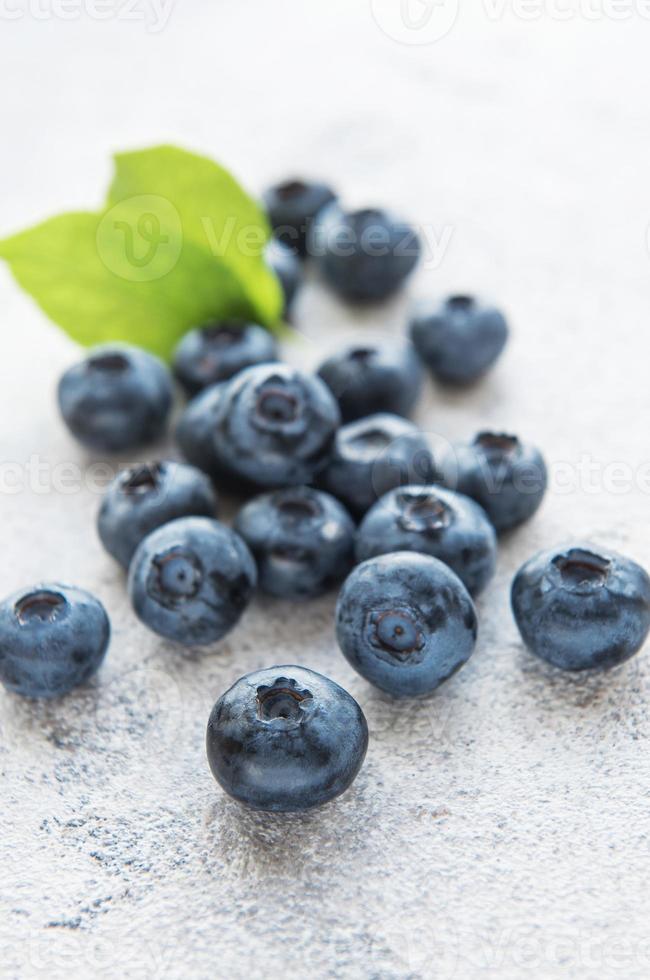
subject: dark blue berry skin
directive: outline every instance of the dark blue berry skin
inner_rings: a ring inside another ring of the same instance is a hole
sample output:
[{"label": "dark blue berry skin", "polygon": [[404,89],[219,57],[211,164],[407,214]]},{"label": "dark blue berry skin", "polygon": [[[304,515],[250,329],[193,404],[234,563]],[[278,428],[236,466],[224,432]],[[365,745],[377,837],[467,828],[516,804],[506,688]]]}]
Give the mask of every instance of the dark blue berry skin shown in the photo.
[{"label": "dark blue berry skin", "polygon": [[192,397],[210,385],[229,379],[242,369],[257,364],[277,360],[277,345],[272,335],[260,325],[235,321],[225,321],[206,325],[190,331],[184,336],[176,348],[173,359],[174,374],[188,395]]},{"label": "dark blue berry skin", "polygon": [[473,296],[450,296],[441,304],[422,304],[416,310],[410,322],[410,332],[413,343],[423,361],[437,378],[446,383],[464,385],[475,381],[488,371],[496,361],[505,347],[509,333],[507,323],[502,313],[494,307],[483,304]]},{"label": "dark blue berry skin", "polygon": [[205,389],[193,398],[186,407],[179,420],[175,434],[176,441],[184,457],[189,463],[215,478],[221,477],[223,468],[217,456],[214,438],[214,434],[226,384],[222,383],[213,385]]},{"label": "dark blue berry skin", "polygon": [[370,415],[383,412],[404,416],[410,415],[420,395],[423,381],[423,371],[411,343],[386,342],[380,344],[356,345],[347,347],[327,359],[318,370],[318,374],[331,390],[339,405],[343,421],[348,422]]},{"label": "dark blue berry skin", "polygon": [[58,384],[58,400],[61,414],[69,430],[78,441],[94,451],[115,453],[155,442],[163,434],[172,404],[172,387],[170,373],[162,362],[144,350],[126,345],[96,347],[83,361],[67,370]]},{"label": "dark blue berry skin", "polygon": [[643,645],[650,629],[650,579],[644,569],[630,559],[613,552],[582,543],[577,543],[568,547],[539,553],[523,565],[513,580],[511,599],[516,623],[526,645],[532,653],[561,669],[573,671],[595,668],[611,668],[632,657]]},{"label": "dark blue berry skin", "polygon": [[217,521],[200,517],[185,517],[173,521],[155,530],[142,541],[133,557],[129,571],[128,590],[134,610],[143,623],[160,635],[187,646],[207,645],[218,641],[235,626],[249,602],[256,584],[256,570],[254,561],[246,545],[238,535]]},{"label": "dark blue berry skin", "polygon": [[160,461],[123,470],[108,487],[98,514],[98,532],[105,549],[126,569],[139,544],[151,531],[177,518],[188,516],[216,517],[217,508],[216,494],[208,477],[194,467],[170,461]]},{"label": "dark blue berry skin", "polygon": [[388,491],[401,485],[432,482],[435,476],[434,460],[426,438],[414,424],[398,416],[387,414],[377,414],[341,427],[336,435],[331,459],[318,484],[342,501],[354,516],[361,517]]},{"label": "dark blue berry skin", "polygon": [[85,683],[97,670],[103,661],[110,639],[110,622],[102,604],[89,593],[81,589],[56,583],[47,583],[17,592],[0,603],[0,680],[8,690],[29,698],[56,698]]},{"label": "dark blue berry skin", "polygon": [[304,599],[321,595],[346,576],[353,564],[355,524],[341,504],[330,495],[308,487],[296,487],[258,496],[243,507],[235,519],[234,528],[246,542],[257,562],[259,587],[265,592],[281,598]]},{"label": "dark blue berry skin", "polygon": [[382,301],[397,291],[416,267],[421,253],[420,241],[413,227],[399,217],[381,209],[367,209],[346,213],[336,205],[331,205],[322,213],[314,224],[310,237],[310,252],[317,257],[321,272],[325,280],[343,299],[353,302],[365,303]]},{"label": "dark blue berry skin", "polygon": [[340,423],[339,409],[328,388],[320,379],[283,364],[267,364],[247,369],[228,382],[216,410],[216,418],[212,433],[212,442],[218,462],[227,471],[260,488],[276,488],[310,483],[329,461],[335,433]]},{"label": "dark blue berry skin", "polygon": [[376,556],[393,552],[410,551],[419,552],[438,559],[450,567],[474,596],[480,593],[494,574],[497,554],[495,531],[482,509],[468,497],[436,486],[403,486],[384,495],[366,515],[357,532],[356,545],[356,559],[361,562]]},{"label": "dark blue berry skin", "polygon": [[216,702],[209,718],[206,743],[209,764],[215,778],[225,792],[238,801],[256,810],[280,812],[304,811],[330,801],[348,789],[361,768],[368,745],[368,728],[363,712],[355,700],[341,687],[326,677],[302,667],[284,665],[261,670],[242,677]]},{"label": "dark blue berry skin", "polygon": [[425,555],[407,552],[400,552],[371,559],[356,567],[343,585],[336,608],[336,629],[339,646],[352,667],[375,686],[395,697],[420,697],[428,695],[466,663],[474,650],[477,634],[477,616],[472,600],[459,578],[444,563]]},{"label": "dark blue berry skin", "polygon": [[259,487],[239,474],[232,471],[218,455],[215,437],[222,399],[227,387],[224,382],[205,389],[191,400],[180,417],[175,434],[177,443],[186,461],[211,477],[224,491],[235,494],[253,494],[259,491]]},{"label": "dark blue berry skin", "polygon": [[522,442],[515,436],[489,432],[482,432],[477,435],[471,444],[457,446],[448,464],[442,463],[446,484],[478,502],[483,508],[497,531],[501,533],[520,525],[532,517],[541,505],[548,483],[547,470],[543,457],[536,447]]},{"label": "dark blue berry skin", "polygon": [[295,251],[278,239],[272,237],[266,248],[266,261],[278,278],[284,295],[284,312],[286,316],[290,313],[295,297],[302,281],[303,273],[302,265]]},{"label": "dark blue berry skin", "polygon": [[329,186],[320,182],[291,179],[270,187],[263,195],[263,202],[276,238],[292,249],[296,254],[303,258],[307,255],[307,237],[314,217],[326,206],[336,200],[336,194]]}]

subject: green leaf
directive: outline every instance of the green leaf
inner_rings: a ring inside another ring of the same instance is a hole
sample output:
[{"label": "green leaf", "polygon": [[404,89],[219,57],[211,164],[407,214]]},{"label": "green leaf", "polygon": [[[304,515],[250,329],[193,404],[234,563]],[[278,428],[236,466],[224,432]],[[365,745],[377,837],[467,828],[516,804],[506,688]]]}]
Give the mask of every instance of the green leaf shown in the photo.
[{"label": "green leaf", "polygon": [[168,358],[179,338],[191,327],[213,318],[247,317],[274,329],[279,323],[282,307],[281,285],[263,260],[263,248],[270,235],[266,219],[257,205],[224,169],[207,159],[173,147],[160,147],[116,156],[116,174],[103,212],[64,214],[0,242],[0,257],[8,262],[17,281],[55,322],[82,344],[116,341],[135,343]]}]

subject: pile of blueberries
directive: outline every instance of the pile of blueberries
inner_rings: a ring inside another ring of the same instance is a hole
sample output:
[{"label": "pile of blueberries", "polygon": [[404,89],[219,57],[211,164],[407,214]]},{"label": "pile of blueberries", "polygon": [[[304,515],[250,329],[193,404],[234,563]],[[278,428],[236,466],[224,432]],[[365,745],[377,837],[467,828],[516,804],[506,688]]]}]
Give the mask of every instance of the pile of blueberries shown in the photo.
[{"label": "pile of blueberries", "polygon": [[[279,361],[275,338],[258,324],[214,322],[188,332],[172,360],[174,375],[190,399],[177,425],[176,440],[186,462],[156,461],[121,471],[107,490],[98,515],[98,533],[107,552],[128,572],[128,592],[136,616],[158,635],[187,646],[214,644],[237,624],[257,588],[273,596],[305,601],[342,583],[336,609],[336,638],[345,658],[370,683],[395,698],[426,697],[467,662],[476,646],[478,619],[474,601],[496,570],[497,538],[534,516],[548,484],[541,452],[512,435],[481,431],[472,441],[436,458],[425,435],[408,418],[419,397],[425,366],[441,382],[467,385],[484,374],[502,353],[509,331],[503,313],[471,296],[452,296],[437,305],[421,305],[412,312],[408,340],[349,346],[328,359],[313,376]],[[208,723],[207,753],[215,778],[235,799],[261,810],[298,811],[329,801],[348,788],[363,763],[368,741],[367,723],[357,701],[332,681],[301,666],[276,666],[244,676],[216,702]],[[615,666],[639,651],[650,629],[650,577],[626,557],[579,543],[533,556],[516,575],[512,589],[513,615],[531,652],[566,670]],[[291,307],[306,256],[317,264],[325,281],[345,299],[376,302],[399,288],[416,265],[420,247],[416,231],[382,210],[345,212],[332,191],[322,184],[293,181],[269,189],[264,200],[275,235],[267,254]],[[109,643],[110,625],[102,605],[85,591],[58,584],[44,584],[14,594],[0,605],[0,678],[8,689],[28,697],[58,697],[87,680],[99,668]],[[97,348],[63,375],[58,391],[61,414],[74,437],[94,451],[114,453],[155,442],[165,430],[173,403],[172,377],[166,366],[145,351],[122,345]],[[215,484],[246,498],[231,528],[218,521]]]}]

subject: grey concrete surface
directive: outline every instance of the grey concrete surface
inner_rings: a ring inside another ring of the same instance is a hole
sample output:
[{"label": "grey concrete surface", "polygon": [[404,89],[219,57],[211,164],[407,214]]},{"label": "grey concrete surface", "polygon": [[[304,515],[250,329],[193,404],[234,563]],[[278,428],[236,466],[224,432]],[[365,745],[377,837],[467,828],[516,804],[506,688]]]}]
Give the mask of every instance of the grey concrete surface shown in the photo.
[{"label": "grey concrete surface", "polygon": [[[310,281],[297,307],[301,339],[286,356],[310,365],[343,340],[375,329],[400,333],[410,297],[454,289],[487,291],[506,307],[513,323],[513,340],[499,368],[473,392],[452,394],[430,386],[419,419],[433,437],[461,438],[486,425],[513,429],[542,446],[553,469],[552,491],[537,519],[502,543],[497,577],[480,601],[481,637],[475,658],[428,703],[393,705],[352,673],[336,649],[332,624],[334,596],[301,606],[259,599],[226,643],[200,654],[184,654],[145,631],[128,610],[122,575],[101,551],[93,527],[104,472],[67,437],[54,409],[55,380],[77,352],[0,269],[1,594],[45,577],[68,580],[94,590],[108,606],[115,630],[110,654],[95,684],[57,704],[38,706],[0,693],[0,975],[4,978],[249,978],[285,977],[642,980],[650,975],[649,896],[650,662],[647,652],[607,676],[562,676],[523,652],[509,612],[507,587],[518,565],[541,546],[585,535],[650,564],[648,409],[649,160],[648,23],[641,5],[578,4],[539,6],[464,4],[446,36],[424,45],[439,19],[408,27],[396,3],[203,0],[176,4],[157,33],[114,3],[100,22],[87,2],[77,19],[63,19],[53,5],[30,6],[1,5],[0,63],[2,138],[0,235],[64,209],[96,205],[108,177],[110,151],[168,140],[204,151],[227,163],[253,190],[289,171],[315,173],[335,180],[353,204],[388,203],[411,215],[438,248],[404,296],[377,310],[355,314]],[[252,816],[223,797],[204,760],[203,731],[212,702],[240,673],[292,660],[322,671],[349,689],[366,710],[372,735],[367,762],[355,786],[338,802],[306,817]],[[454,15],[448,0],[433,18]]]}]

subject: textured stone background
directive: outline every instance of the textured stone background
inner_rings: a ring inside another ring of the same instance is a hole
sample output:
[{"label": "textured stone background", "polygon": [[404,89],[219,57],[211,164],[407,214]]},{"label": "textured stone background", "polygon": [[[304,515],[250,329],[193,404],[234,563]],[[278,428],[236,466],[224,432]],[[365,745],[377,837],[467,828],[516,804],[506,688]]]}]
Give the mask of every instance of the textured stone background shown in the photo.
[{"label": "textured stone background", "polygon": [[[332,629],[333,596],[302,607],[260,599],[220,648],[187,656],[145,631],[129,613],[121,574],[101,552],[93,529],[99,474],[91,469],[82,491],[73,487],[75,468],[90,466],[57,419],[53,395],[57,376],[78,354],[0,270],[2,358],[0,363],[2,594],[42,578],[69,580],[97,592],[115,624],[111,654],[92,688],[43,707],[0,694],[0,975],[4,978],[380,977],[385,978],[644,978],[650,976],[650,936],[648,932],[650,669],[647,653],[605,677],[564,677],[523,653],[509,613],[507,588],[517,566],[539,547],[585,534],[650,564],[648,509],[648,221],[650,217],[648,63],[649,22],[631,7],[621,21],[596,2],[566,21],[546,6],[538,19],[522,19],[511,5],[465,4],[448,35],[429,45],[410,45],[418,33],[399,25],[398,4],[374,4],[361,0],[302,3],[285,0],[186,0],[157,34],[137,20],[23,16],[0,24],[2,234],[66,208],[94,206],[108,177],[110,151],[169,140],[213,153],[254,189],[290,171],[321,174],[338,183],[353,204],[394,204],[449,244],[438,267],[422,269],[410,291],[487,290],[512,316],[514,339],[497,372],[469,395],[430,390],[419,417],[430,433],[458,439],[485,425],[513,429],[541,444],[554,468],[554,488],[537,520],[503,543],[497,577],[480,602],[482,633],[474,660],[428,703],[392,705],[353,674],[337,652]],[[240,673],[291,660],[319,669],[349,688],[367,711],[373,739],[365,767],[351,792],[322,811],[294,819],[251,815],[225,799],[208,773],[202,744],[210,704]],[[402,331],[408,296],[358,316],[311,282],[300,299],[296,317],[305,337],[287,356],[311,364],[346,337],[373,330]],[[22,489],[11,493],[5,463],[18,463]],[[423,32],[454,12],[446,1]],[[26,469],[32,453],[46,466],[42,475]]]}]

